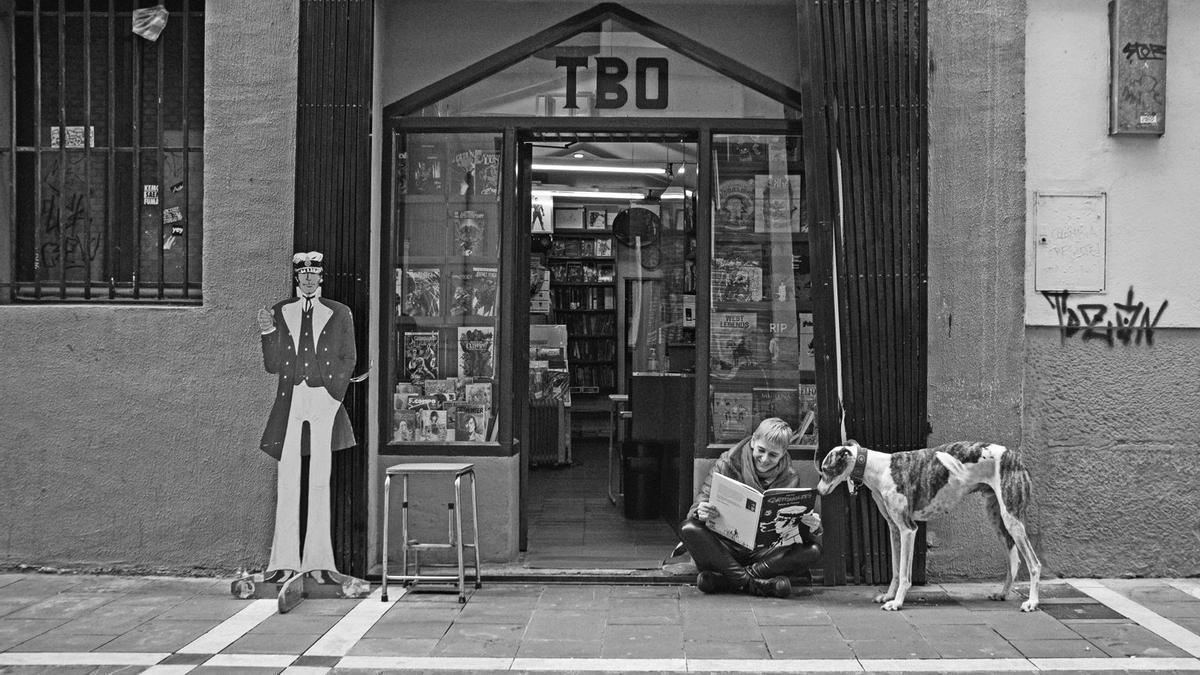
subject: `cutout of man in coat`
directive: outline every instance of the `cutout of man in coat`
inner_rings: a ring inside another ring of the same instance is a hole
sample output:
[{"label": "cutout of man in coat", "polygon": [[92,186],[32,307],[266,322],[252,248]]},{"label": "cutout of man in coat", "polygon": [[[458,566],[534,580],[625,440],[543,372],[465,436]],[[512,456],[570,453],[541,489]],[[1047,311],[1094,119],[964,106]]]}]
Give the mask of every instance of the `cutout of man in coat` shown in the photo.
[{"label": "cutout of man in coat", "polygon": [[[294,254],[293,269],[298,295],[257,311],[265,371],[278,375],[277,393],[261,442],[261,449],[279,462],[275,530],[266,577],[267,581],[288,581],[279,593],[280,611],[287,612],[302,599],[302,584],[295,583],[308,573],[321,582],[321,572],[327,572],[331,582],[361,586],[366,582],[337,573],[332,546],[330,480],[333,452],[355,446],[356,440],[342,401],[352,377],[357,358],[352,314],[347,305],[321,297],[324,254],[314,251]],[[300,543],[301,435],[306,421],[310,429],[307,523],[302,552]]]}]

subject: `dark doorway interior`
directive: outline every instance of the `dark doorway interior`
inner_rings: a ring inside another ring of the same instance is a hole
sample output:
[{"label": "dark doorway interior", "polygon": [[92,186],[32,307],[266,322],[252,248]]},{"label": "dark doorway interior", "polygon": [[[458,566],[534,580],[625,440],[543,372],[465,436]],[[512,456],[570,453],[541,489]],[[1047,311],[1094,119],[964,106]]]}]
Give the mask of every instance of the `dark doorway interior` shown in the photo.
[{"label": "dark doorway interior", "polygon": [[[530,568],[660,570],[677,543],[675,510],[679,480],[662,480],[670,468],[667,457],[622,457],[647,454],[645,448],[623,443],[626,433],[613,428],[613,398],[629,395],[634,372],[666,373],[671,368],[668,349],[673,349],[680,369],[694,368],[694,336],[669,320],[686,294],[694,298],[694,252],[694,210],[697,146],[694,140],[624,134],[553,134],[528,142],[532,157],[530,231],[531,280],[538,289],[531,295],[530,320],[531,391],[541,382],[554,381],[569,391],[569,404],[560,408],[531,394],[529,468],[524,504],[528,535],[523,564]],[[677,401],[678,406],[691,407],[692,401]],[[560,347],[564,360],[554,360]]]}]

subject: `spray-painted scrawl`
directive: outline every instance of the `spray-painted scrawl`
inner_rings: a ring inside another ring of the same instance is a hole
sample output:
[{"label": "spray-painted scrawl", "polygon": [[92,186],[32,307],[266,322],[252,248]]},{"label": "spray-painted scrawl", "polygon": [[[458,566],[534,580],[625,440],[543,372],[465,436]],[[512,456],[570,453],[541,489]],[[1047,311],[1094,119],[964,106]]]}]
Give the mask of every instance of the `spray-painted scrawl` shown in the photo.
[{"label": "spray-painted scrawl", "polygon": [[1096,303],[1079,303],[1073,308],[1068,304],[1069,292],[1042,293],[1056,312],[1061,333],[1064,340],[1081,332],[1083,341],[1098,339],[1103,340],[1112,348],[1117,340],[1123,345],[1140,344],[1144,336],[1147,345],[1153,345],[1153,333],[1168,305],[1165,299],[1156,311],[1143,302],[1134,300],[1134,290],[1130,286],[1125,303],[1115,301],[1112,306]]}]

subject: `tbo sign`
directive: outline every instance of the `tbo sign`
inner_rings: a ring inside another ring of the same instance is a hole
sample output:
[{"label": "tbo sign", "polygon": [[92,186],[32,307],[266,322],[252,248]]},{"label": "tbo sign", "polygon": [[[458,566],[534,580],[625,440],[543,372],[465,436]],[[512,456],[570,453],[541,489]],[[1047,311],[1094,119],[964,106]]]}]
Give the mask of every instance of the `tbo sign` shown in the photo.
[{"label": "tbo sign", "polygon": [[[668,107],[668,60],[661,57],[641,57],[634,60],[634,104],[637,109],[660,110]],[[629,66],[623,59],[615,57],[593,57],[596,73],[596,95],[595,108],[602,109],[621,108],[628,103],[629,93],[624,83],[629,74]],[[566,97],[564,109],[576,109],[577,81],[578,68],[588,69],[588,58],[559,56],[555,62],[556,68],[566,68]],[[652,71],[654,75],[655,92],[653,97],[649,96],[647,84]]]}]

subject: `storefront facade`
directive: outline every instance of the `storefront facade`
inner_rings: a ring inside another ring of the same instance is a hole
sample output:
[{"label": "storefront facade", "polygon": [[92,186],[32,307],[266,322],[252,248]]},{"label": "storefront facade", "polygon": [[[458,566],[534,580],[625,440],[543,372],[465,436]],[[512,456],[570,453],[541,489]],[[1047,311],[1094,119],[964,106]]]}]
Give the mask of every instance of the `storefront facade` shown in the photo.
[{"label": "storefront facade", "polygon": [[[1184,459],[1195,451],[1195,328],[1184,276],[1155,276],[1145,300],[1156,308],[1171,298],[1149,341],[1086,339],[1046,320],[1034,277],[1032,192],[1103,187],[1114,205],[1127,193],[1117,169],[1090,172],[1089,143],[1104,142],[1163,184],[1184,184],[1200,171],[1187,161],[1152,167],[1143,148],[1170,155],[1196,149],[1200,121],[1186,101],[1200,86],[1191,72],[1171,73],[1171,128],[1157,140],[1074,139],[1061,160],[1040,152],[1059,133],[1038,112],[1054,109],[1044,46],[1065,39],[1051,27],[1064,16],[1082,15],[1090,27],[1103,17],[1063,2],[1027,9],[1015,2],[974,12],[962,3],[891,3],[879,15],[845,2],[845,25],[821,14],[822,30],[813,30],[811,8],[767,0],[755,4],[634,2],[596,10],[586,3],[376,3],[367,26],[373,44],[355,57],[370,66],[371,143],[354,146],[366,169],[341,181],[345,195],[365,194],[370,206],[323,213],[303,205],[316,181],[303,164],[311,135],[296,101],[320,63],[305,51],[304,33],[326,2],[207,7],[204,16],[203,293],[198,306],[13,302],[1,307],[12,413],[4,421],[9,471],[0,491],[6,536],[0,562],[77,568],[220,573],[263,564],[270,539],[274,463],[256,448],[275,384],[258,362],[253,313],[288,290],[290,253],[317,233],[355,222],[334,292],[357,299],[361,368],[372,376],[355,394],[361,444],[340,478],[340,526],[362,574],[378,559],[382,468],[403,459],[467,458],[478,466],[483,553],[488,562],[514,561],[522,549],[522,492],[534,433],[528,405],[529,294],[534,146],[579,141],[674,143],[665,164],[695,162],[698,204],[690,215],[695,250],[695,387],[681,407],[692,414],[680,433],[692,451],[675,464],[681,503],[699,460],[713,457],[713,314],[712,269],[722,245],[711,203],[728,169],[718,153],[744,137],[763,137],[779,163],[747,174],[825,176],[825,187],[808,182],[814,237],[803,243],[784,228],[788,259],[808,248],[816,331],[811,378],[786,385],[815,384],[821,395],[818,453],[841,434],[838,394],[848,409],[846,435],[882,449],[979,437],[1022,449],[1034,472],[1038,504],[1029,518],[1036,548],[1048,568],[1058,574],[1195,574],[1193,473]],[[621,115],[538,115],[533,86],[511,99],[529,112],[461,116],[415,97],[488,83],[487,59],[560,44],[523,42],[593,9],[635,24],[685,58],[728,58],[716,72],[778,108],[778,114],[655,113],[664,92],[655,61],[638,70],[637,55],[603,54],[627,62],[632,109]],[[886,126],[904,115],[865,94],[860,109],[880,110],[859,134],[821,134],[837,107],[829,93],[848,83],[886,80],[884,59],[873,81],[821,60],[814,45],[852,45],[845,35],[910,11],[917,38],[898,49],[928,68],[927,142],[905,157],[915,193],[911,258],[886,255],[900,233],[870,229],[872,196],[890,191],[823,168],[862,164]],[[461,331],[470,343],[492,341],[491,375],[466,384],[490,384],[482,439],[406,441],[400,437],[395,397],[415,395],[404,354],[406,335],[436,333],[436,379],[459,375]],[[931,524],[927,569],[932,576],[992,576],[1003,567],[996,543],[956,520]],[[437,269],[445,314],[405,310],[405,269]],[[486,277],[495,268],[496,307],[450,313],[454,279]],[[478,172],[460,192],[455,159],[496,154],[496,193],[482,192]],[[438,193],[416,189],[412,170],[423,145],[433,144],[446,172]],[[1068,41],[1089,56],[1073,66],[1091,82],[1107,38],[1092,31]],[[1140,274],[1140,263],[1124,263],[1096,303],[1134,304],[1124,290]],[[1179,36],[1200,25],[1195,9],[1172,2],[1171,31]],[[1096,401],[1134,401],[1147,415],[1106,416]],[[1182,229],[1182,213],[1162,202],[1151,209],[1170,234]],[[847,580],[874,580],[852,557],[837,557],[828,569],[852,568]],[[440,250],[422,250],[425,225],[445,226]],[[1154,501],[1131,485],[1148,476],[1168,489]],[[803,106],[819,71],[824,115]],[[648,372],[649,340],[631,358],[627,373]],[[646,271],[636,287],[687,261],[686,255]],[[1096,503],[1110,514],[1098,530],[1082,517]],[[779,298],[797,315],[795,276]],[[1110,534],[1120,547],[1083,539],[1083,530]],[[1115,205],[1107,230],[1114,245],[1121,227]],[[471,237],[449,236],[453,212]],[[1155,513],[1156,528],[1138,526],[1138,513]],[[439,222],[418,215],[432,201]],[[838,244],[863,244],[857,259]],[[1167,548],[1169,530],[1188,546]],[[883,271],[837,264],[889,264]],[[1133,562],[1116,549],[1145,552]]]}]

